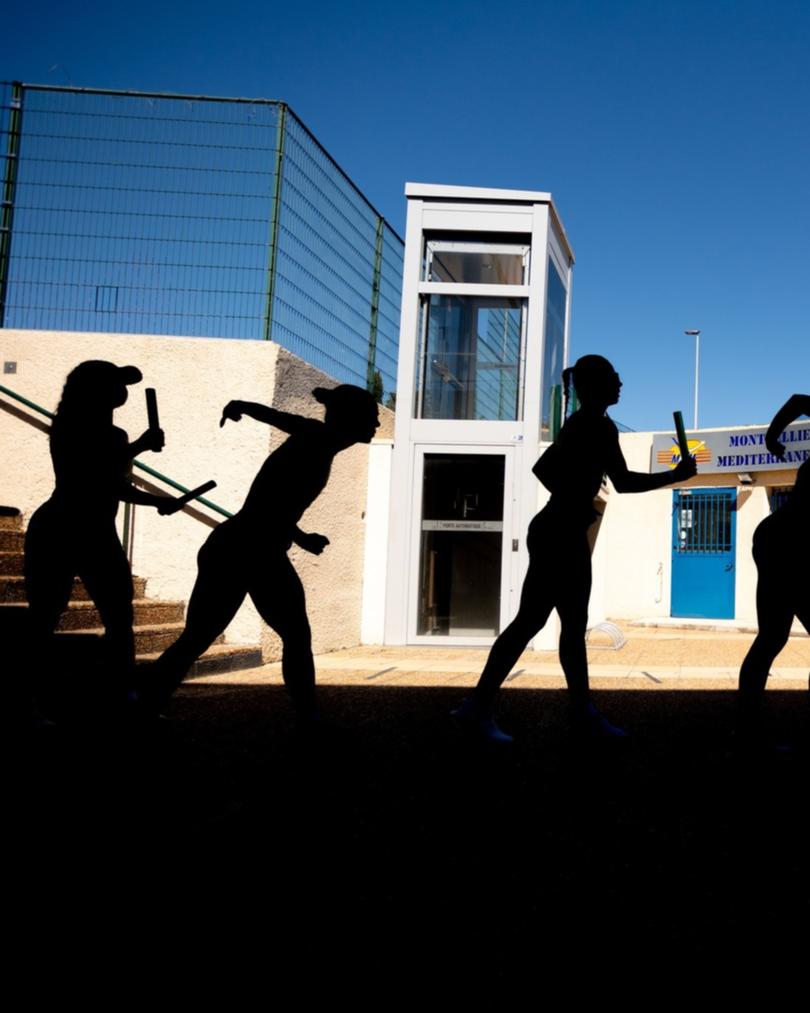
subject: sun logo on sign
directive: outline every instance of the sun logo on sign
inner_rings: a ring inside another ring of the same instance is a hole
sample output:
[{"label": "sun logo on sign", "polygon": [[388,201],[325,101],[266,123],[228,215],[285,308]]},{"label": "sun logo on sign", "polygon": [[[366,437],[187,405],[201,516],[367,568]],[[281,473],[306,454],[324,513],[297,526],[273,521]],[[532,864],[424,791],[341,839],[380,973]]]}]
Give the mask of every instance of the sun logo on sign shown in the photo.
[{"label": "sun logo on sign", "polygon": [[[659,465],[668,465],[670,469],[674,469],[681,460],[681,453],[677,440],[674,436],[672,447],[657,452],[656,458]],[[688,446],[689,452],[695,459],[698,464],[711,462],[711,452],[706,446],[704,440],[688,439]]]}]

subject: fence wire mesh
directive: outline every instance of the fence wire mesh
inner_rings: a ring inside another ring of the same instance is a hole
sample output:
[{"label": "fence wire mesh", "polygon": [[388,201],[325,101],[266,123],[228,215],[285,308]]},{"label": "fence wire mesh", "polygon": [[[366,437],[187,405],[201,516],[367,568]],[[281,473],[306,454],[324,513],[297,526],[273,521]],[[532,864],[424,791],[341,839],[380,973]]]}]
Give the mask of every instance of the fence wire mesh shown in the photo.
[{"label": "fence wire mesh", "polygon": [[3,214],[0,250],[0,325],[7,327],[248,339],[270,338],[337,379],[366,386],[378,370],[385,392],[394,391],[404,245],[286,104],[272,101],[104,92],[7,83],[0,86],[0,145],[3,155]]}]

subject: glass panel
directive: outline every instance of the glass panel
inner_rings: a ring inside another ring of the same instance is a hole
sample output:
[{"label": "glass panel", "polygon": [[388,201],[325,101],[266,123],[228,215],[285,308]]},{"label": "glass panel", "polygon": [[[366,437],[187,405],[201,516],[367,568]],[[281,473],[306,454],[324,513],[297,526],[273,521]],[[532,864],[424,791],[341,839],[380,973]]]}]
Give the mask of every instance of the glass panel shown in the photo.
[{"label": "glass panel", "polygon": [[430,419],[514,420],[518,418],[520,361],[525,300],[440,296],[431,296],[427,308],[427,322],[418,377],[417,416]]},{"label": "glass panel", "polygon": [[428,242],[427,247],[426,276],[424,280],[432,282],[519,285],[526,284],[528,256],[528,246],[500,246],[494,247],[482,244],[455,242]]},{"label": "glass panel", "polygon": [[548,265],[546,310],[544,334],[543,369],[541,403],[541,440],[550,440],[555,438],[561,422],[562,388],[562,376],[564,349],[566,304],[566,288],[550,259]]},{"label": "glass panel", "polygon": [[499,628],[505,459],[503,455],[470,455],[426,454],[424,460],[423,503],[421,526],[420,591],[417,631],[418,635],[457,636],[495,636]]}]

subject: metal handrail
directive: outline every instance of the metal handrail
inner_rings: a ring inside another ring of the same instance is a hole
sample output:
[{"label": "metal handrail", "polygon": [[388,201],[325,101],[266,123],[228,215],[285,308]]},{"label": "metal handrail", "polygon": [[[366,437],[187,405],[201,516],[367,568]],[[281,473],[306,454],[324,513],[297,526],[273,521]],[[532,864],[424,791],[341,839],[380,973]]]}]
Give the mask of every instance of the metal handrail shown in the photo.
[{"label": "metal handrail", "polygon": [[[190,493],[190,489],[138,460],[134,460],[132,465],[163,482],[183,494]],[[0,392],[23,404],[27,407],[51,419],[55,418],[55,414],[9,388],[0,384]],[[191,503],[199,503],[227,518],[233,517],[232,513],[204,497],[199,497]]]}]

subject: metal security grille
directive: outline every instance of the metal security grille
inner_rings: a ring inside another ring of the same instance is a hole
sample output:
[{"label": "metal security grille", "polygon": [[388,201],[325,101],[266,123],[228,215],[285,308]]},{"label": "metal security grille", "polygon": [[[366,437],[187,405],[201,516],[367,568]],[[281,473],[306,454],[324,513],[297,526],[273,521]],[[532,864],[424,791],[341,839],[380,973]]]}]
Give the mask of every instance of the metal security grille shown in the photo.
[{"label": "metal security grille", "polygon": [[788,502],[792,487],[774,487],[770,490],[769,499],[770,512],[772,513],[783,506]]},{"label": "metal security grille", "polygon": [[725,491],[717,493],[703,492],[698,493],[680,492],[676,494],[675,513],[676,552],[684,554],[727,554],[732,551],[734,538],[733,525],[734,497],[732,493]]},{"label": "metal security grille", "polygon": [[287,105],[282,102],[0,84],[0,147],[3,156],[0,230],[0,326],[11,327],[274,340],[339,380],[392,392],[395,388],[403,242]]}]

